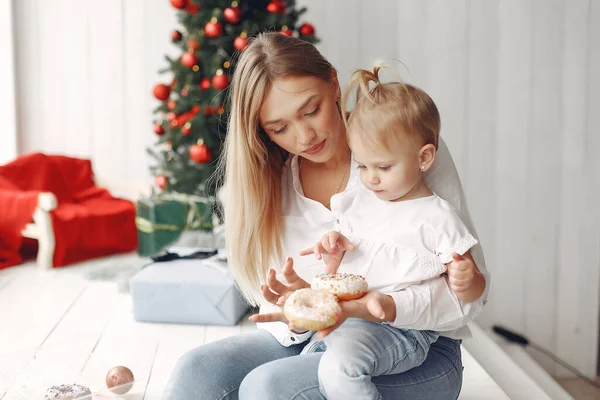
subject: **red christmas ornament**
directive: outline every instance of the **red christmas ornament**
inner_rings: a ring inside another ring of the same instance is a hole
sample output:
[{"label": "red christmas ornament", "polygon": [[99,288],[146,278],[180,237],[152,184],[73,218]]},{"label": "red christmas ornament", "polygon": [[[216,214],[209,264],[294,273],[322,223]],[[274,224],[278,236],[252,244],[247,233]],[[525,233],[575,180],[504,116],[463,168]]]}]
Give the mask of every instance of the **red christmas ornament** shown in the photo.
[{"label": "red christmas ornament", "polygon": [[279,0],[272,0],[267,6],[267,11],[271,13],[277,13],[275,14],[285,15],[286,11],[286,5],[283,1]]},{"label": "red christmas ornament", "polygon": [[186,88],[184,88],[183,90],[182,88],[181,95],[185,97],[186,96],[189,94],[189,90]]},{"label": "red christmas ornament", "polygon": [[182,35],[180,31],[175,30],[171,32],[171,37],[172,41],[177,42],[181,40],[182,39]]},{"label": "red christmas ornament", "polygon": [[289,37],[293,36],[293,31],[291,29],[287,28],[280,30],[280,33],[286,36],[291,36]]},{"label": "red christmas ornament", "polygon": [[164,101],[168,99],[170,94],[171,89],[170,87],[166,85],[161,83],[154,86],[153,91],[153,95],[159,100]]},{"label": "red christmas ornament", "polygon": [[[111,369],[108,373],[106,377],[106,384],[110,391],[116,394],[124,394],[128,392],[132,387],[134,383],[134,376],[132,372],[129,368],[122,366],[118,366]],[[165,186],[166,188],[166,181]]]},{"label": "red christmas ornament", "polygon": [[228,87],[229,83],[229,79],[227,75],[221,72],[221,74],[219,74],[215,75],[212,79],[212,85],[215,89],[219,90],[223,90]]},{"label": "red christmas ornament", "polygon": [[171,121],[177,118],[177,116],[174,112],[171,112],[167,113],[167,118],[170,122]]},{"label": "red christmas ornament", "polygon": [[210,161],[212,156],[208,147],[204,144],[193,144],[190,149],[190,158],[197,163],[206,163]]},{"label": "red christmas ornament", "polygon": [[216,21],[216,19],[214,19],[210,21],[212,22],[207,23],[204,30],[204,36],[211,38],[213,38],[221,36],[223,32],[223,27],[221,23]]},{"label": "red christmas ornament", "polygon": [[182,57],[181,59],[182,63],[185,67],[191,68],[195,65],[196,65],[198,60],[196,55],[195,54],[195,53],[186,52]]},{"label": "red christmas ornament", "polygon": [[188,121],[181,129],[181,131],[182,135],[187,136],[191,133],[191,125]]},{"label": "red christmas ornament", "polygon": [[165,190],[167,186],[168,182],[168,178],[163,175],[157,175],[155,178],[155,183],[161,190]]},{"label": "red christmas ornament", "polygon": [[187,5],[188,4],[187,0],[170,0],[171,5],[176,8],[179,9],[184,9]]},{"label": "red christmas ornament", "polygon": [[190,51],[196,51],[200,49],[200,45],[194,38],[190,38],[187,43]]},{"label": "red christmas ornament", "polygon": [[315,34],[315,30],[314,26],[308,23],[304,23],[300,28],[299,31],[301,35],[306,36],[312,36]]},{"label": "red christmas ornament", "polygon": [[246,49],[249,44],[249,41],[247,37],[245,36],[238,36],[234,41],[234,48],[240,51],[242,51]]},{"label": "red christmas ornament", "polygon": [[155,124],[154,127],[154,131],[158,136],[162,136],[165,132],[164,128],[159,124]]},{"label": "red christmas ornament", "polygon": [[241,21],[241,17],[243,12],[241,8],[237,7],[229,7],[224,10],[224,16],[225,20],[231,24],[236,24],[240,22]]},{"label": "red christmas ornament", "polygon": [[206,90],[210,88],[211,84],[210,79],[206,78],[203,78],[200,83],[200,85],[199,85],[202,90]]},{"label": "red christmas ornament", "polygon": [[196,15],[200,7],[200,5],[192,2],[193,1],[190,1],[187,6],[186,9],[187,12],[191,14]]},{"label": "red christmas ornament", "polygon": [[176,102],[174,101],[169,101],[167,104],[168,108],[172,110],[175,108],[176,104]]}]

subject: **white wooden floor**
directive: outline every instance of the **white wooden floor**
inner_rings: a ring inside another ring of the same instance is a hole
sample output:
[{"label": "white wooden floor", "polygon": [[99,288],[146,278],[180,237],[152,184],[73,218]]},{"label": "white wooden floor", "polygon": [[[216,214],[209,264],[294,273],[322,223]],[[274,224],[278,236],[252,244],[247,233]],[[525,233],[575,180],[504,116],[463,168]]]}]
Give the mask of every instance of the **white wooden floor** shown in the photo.
[{"label": "white wooden floor", "polygon": [[[0,400],[40,400],[48,387],[65,383],[78,383],[90,387],[96,399],[113,397],[104,385],[104,378],[110,367],[124,364],[134,372],[136,382],[132,390],[120,399],[158,399],[166,381],[177,359],[187,350],[208,342],[255,328],[245,319],[236,327],[153,324],[138,323],[133,320],[130,296],[114,281],[90,280],[90,273],[111,263],[144,263],[137,256],[130,254],[93,261],[70,267],[46,271],[40,270],[32,263],[0,271]],[[485,392],[485,399],[509,399],[502,390],[467,352],[463,351],[465,371],[461,400],[480,399]]]}]

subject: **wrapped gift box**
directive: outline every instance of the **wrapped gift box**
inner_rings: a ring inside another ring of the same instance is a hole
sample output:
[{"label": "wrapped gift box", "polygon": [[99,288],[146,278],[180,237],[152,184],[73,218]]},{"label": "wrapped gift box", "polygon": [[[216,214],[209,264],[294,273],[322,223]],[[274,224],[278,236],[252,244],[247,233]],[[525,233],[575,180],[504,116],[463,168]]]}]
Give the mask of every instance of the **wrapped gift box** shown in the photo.
[{"label": "wrapped gift box", "polygon": [[213,223],[214,199],[180,194],[173,194],[169,193],[137,201],[137,214],[136,221],[138,236],[138,253],[143,256],[152,256],[157,254],[167,247],[176,243],[183,233],[188,232],[186,239],[189,243],[189,236],[198,237],[198,244],[213,246],[211,242]]},{"label": "wrapped gift box", "polygon": [[181,259],[164,262],[157,262],[145,267],[130,279],[129,285],[133,300],[133,310],[135,319],[139,321],[220,325],[234,325],[249,310],[229,275],[226,262],[220,260],[218,255],[205,260],[193,259]]}]

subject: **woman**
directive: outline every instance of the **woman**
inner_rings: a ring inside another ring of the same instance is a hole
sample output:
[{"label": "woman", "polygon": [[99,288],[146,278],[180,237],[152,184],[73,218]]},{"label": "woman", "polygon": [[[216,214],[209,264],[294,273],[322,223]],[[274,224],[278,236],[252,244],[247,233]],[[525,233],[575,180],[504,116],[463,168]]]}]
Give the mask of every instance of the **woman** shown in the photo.
[{"label": "woman", "polygon": [[[214,342],[190,351],[180,359],[165,390],[165,397],[175,399],[323,399],[318,386],[317,369],[323,344],[313,332],[291,331],[276,301],[282,296],[301,287],[323,268],[310,256],[287,261],[277,276],[274,270],[287,255],[294,256],[328,231],[339,229],[347,223],[346,212],[360,183],[356,169],[351,167],[351,158],[339,105],[341,93],[335,70],[311,44],[276,33],[260,34],[240,56],[232,84],[232,108],[224,154],[227,188],[225,214],[229,263],[240,290],[252,304],[261,304],[261,314],[251,318],[259,323],[259,330]],[[371,316],[366,307],[368,300],[377,299],[388,322],[401,321],[404,328],[437,330],[441,336],[432,346],[423,365],[401,374],[372,378],[383,398],[455,399],[459,394],[462,380],[460,340],[470,335],[465,325],[483,306],[486,283],[484,261],[479,245],[473,251],[473,257],[483,274],[476,269],[449,271],[450,288],[463,300],[464,317],[459,320],[447,321],[436,316],[435,304],[419,309],[405,309],[388,296],[373,292],[358,300],[343,303],[343,313],[337,325],[350,317],[381,322],[380,316]],[[444,143],[440,141],[437,159],[425,179],[431,189],[454,206],[470,230],[474,232],[464,201],[464,196],[455,167]],[[425,285],[421,296],[431,296]]]}]

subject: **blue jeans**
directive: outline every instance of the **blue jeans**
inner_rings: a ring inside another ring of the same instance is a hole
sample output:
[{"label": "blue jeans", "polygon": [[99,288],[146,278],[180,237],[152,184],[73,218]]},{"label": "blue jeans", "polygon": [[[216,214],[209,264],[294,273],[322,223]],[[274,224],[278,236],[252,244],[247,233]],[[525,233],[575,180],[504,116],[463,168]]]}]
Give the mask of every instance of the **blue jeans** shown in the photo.
[{"label": "blue jeans", "polygon": [[[318,371],[318,378],[322,394],[329,400],[348,399],[379,400],[381,396],[372,377],[402,373],[419,366],[425,361],[431,344],[437,340],[439,336],[436,332],[398,329],[385,324],[370,322],[359,319],[349,319],[325,339],[326,349],[320,360]],[[309,348],[319,348],[318,342],[311,339],[311,343],[303,349],[303,353]]]},{"label": "blue jeans", "polygon": [[[184,354],[177,363],[164,392],[163,399],[176,400],[220,400],[225,399],[262,400],[325,400],[319,388],[318,373],[319,364],[324,353],[305,351],[306,343],[287,347],[281,346],[267,331],[257,330],[203,345]],[[421,365],[400,374],[373,376],[372,380],[383,399],[440,400],[457,399],[462,383],[462,367],[459,341],[440,336],[438,340],[432,344],[425,360]]]}]

